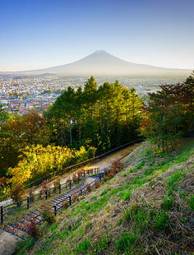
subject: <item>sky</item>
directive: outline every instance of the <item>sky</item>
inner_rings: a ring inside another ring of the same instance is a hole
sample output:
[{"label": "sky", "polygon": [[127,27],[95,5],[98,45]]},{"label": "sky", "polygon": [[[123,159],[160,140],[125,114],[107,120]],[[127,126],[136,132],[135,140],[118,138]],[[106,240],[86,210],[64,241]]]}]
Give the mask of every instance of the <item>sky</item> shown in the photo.
[{"label": "sky", "polygon": [[0,71],[25,70],[42,68],[64,64],[72,62],[88,55],[97,50],[104,50],[116,56],[131,62],[167,67],[184,68],[194,69],[194,0],[0,0]]}]

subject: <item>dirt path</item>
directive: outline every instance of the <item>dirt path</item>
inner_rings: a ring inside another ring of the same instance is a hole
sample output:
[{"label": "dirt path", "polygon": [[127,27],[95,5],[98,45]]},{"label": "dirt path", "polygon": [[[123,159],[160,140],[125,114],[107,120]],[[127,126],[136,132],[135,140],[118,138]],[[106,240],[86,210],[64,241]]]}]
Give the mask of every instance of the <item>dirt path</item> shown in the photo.
[{"label": "dirt path", "polygon": [[[60,176],[60,180],[61,184],[65,182],[67,182],[65,181],[73,176],[73,174],[74,174],[81,169],[96,168],[96,167],[103,168],[108,166],[112,164],[113,161],[121,159],[126,156],[132,151],[134,150],[134,148],[138,145],[132,145],[114,153],[99,160],[93,163],[91,163],[85,166],[73,171],[67,173],[62,176]],[[18,241],[20,239],[15,236],[4,231],[1,231],[0,229],[0,255],[11,255],[14,253],[16,246],[16,244]],[[53,186],[54,178],[53,180],[49,182],[48,186],[51,187]],[[40,187],[36,188],[34,192],[37,193],[40,191]],[[87,182],[89,179],[88,177]]]},{"label": "dirt path", "polygon": [[[71,171],[64,174],[65,175],[60,176],[60,183],[63,184],[69,179],[71,179],[75,173],[80,171],[82,169],[94,168],[98,167],[101,168],[106,167],[112,164],[113,161],[118,160],[129,154],[137,145],[135,144],[136,145],[131,145],[125,148],[111,154],[105,157],[104,158],[92,163],[90,163],[83,167],[81,167],[75,170],[71,170]],[[53,178],[48,184],[49,189],[50,188],[54,186],[54,182],[56,179],[57,178]],[[34,191],[35,194],[39,193],[41,188],[39,187],[37,187]]]}]

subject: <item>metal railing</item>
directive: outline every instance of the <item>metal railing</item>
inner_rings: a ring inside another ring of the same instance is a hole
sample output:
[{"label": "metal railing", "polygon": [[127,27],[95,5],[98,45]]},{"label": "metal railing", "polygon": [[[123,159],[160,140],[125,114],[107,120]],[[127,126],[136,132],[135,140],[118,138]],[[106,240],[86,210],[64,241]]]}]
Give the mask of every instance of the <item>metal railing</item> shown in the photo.
[{"label": "metal railing", "polygon": [[[5,219],[5,216],[13,213],[17,211],[18,207],[21,209],[21,208],[26,209],[30,209],[30,208],[34,202],[45,199],[46,200],[50,198],[51,196],[62,193],[67,192],[73,188],[76,188],[76,185],[81,181],[87,176],[91,176],[99,174],[102,170],[95,168],[87,170],[82,170],[73,176],[73,178],[69,179],[64,183],[59,182],[58,186],[50,187],[48,187],[45,189],[35,193],[31,193],[27,195],[22,199],[20,204],[18,204],[13,201],[9,203],[10,204],[4,206],[0,206],[0,223],[3,224]],[[127,143],[112,149],[107,152],[104,153],[95,157],[79,163],[72,165],[68,167],[64,168],[63,173],[67,172],[72,169],[76,169],[87,164],[92,162],[97,161],[109,155],[114,152],[118,151],[126,147],[142,141],[141,139],[137,139],[137,140]],[[53,210],[57,211],[57,207]],[[31,187],[32,183],[32,181],[30,185]]]}]

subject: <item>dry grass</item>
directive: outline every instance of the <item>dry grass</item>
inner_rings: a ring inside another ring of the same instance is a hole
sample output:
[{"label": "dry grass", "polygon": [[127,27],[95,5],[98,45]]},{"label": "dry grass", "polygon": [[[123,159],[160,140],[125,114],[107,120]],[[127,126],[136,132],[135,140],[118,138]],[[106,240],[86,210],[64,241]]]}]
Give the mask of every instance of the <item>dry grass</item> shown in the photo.
[{"label": "dry grass", "polygon": [[[151,152],[150,144],[144,143],[138,147],[128,156],[123,161],[125,169],[86,196],[83,200],[77,202],[71,207],[63,211],[57,218],[57,225],[48,229],[44,237],[38,241],[32,250],[25,254],[36,254],[41,255],[45,254],[92,255],[96,254],[101,255],[131,254],[140,255],[170,255],[175,254],[184,255],[193,255],[194,249],[194,213],[189,206],[189,198],[194,190],[194,146],[191,144],[187,146],[183,150],[173,155],[157,155]],[[171,205],[171,198],[174,200]]]}]

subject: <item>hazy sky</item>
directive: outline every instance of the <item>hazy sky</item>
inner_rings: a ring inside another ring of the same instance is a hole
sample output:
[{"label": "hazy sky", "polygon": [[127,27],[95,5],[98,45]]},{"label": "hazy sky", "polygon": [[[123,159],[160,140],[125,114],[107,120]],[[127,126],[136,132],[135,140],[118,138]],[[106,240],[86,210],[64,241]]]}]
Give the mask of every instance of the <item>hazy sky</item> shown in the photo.
[{"label": "hazy sky", "polygon": [[96,50],[104,50],[128,61],[168,67],[194,68],[194,0],[81,0],[0,0],[0,70],[18,70],[45,67],[63,64],[71,62],[91,53]]}]

